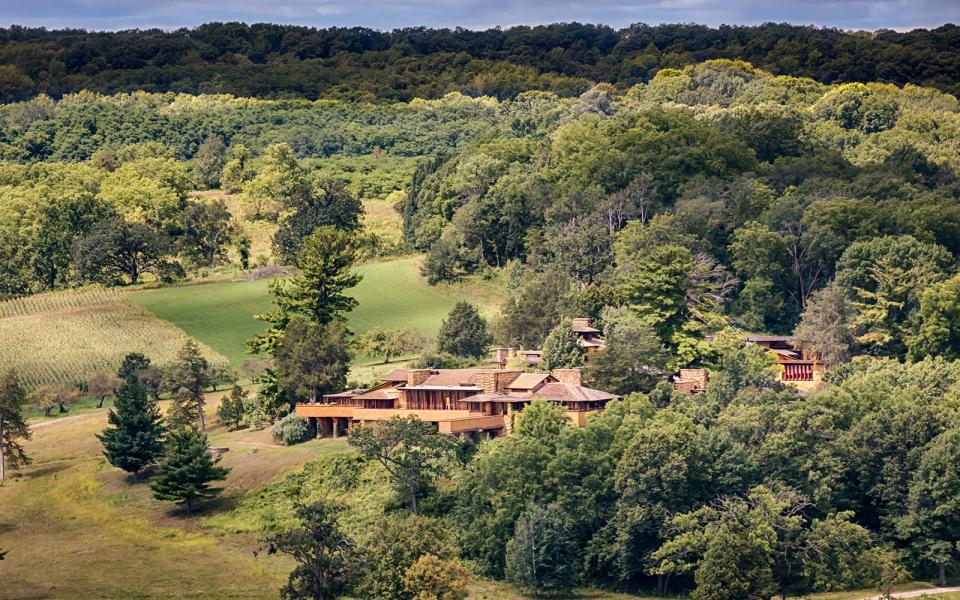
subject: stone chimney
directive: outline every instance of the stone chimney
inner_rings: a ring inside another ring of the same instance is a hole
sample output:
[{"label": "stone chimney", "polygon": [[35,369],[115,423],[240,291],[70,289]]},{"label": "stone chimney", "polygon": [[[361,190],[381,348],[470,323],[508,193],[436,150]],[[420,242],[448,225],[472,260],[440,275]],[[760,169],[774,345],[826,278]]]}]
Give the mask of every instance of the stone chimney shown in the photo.
[{"label": "stone chimney", "polygon": [[577,386],[582,386],[582,368],[561,369],[554,369],[551,373],[559,382]]},{"label": "stone chimney", "polygon": [[516,370],[509,370],[500,369],[496,370],[490,370],[480,371],[475,374],[473,378],[474,384],[482,389],[483,393],[492,394],[496,394],[503,393],[508,385],[519,376],[520,371]]},{"label": "stone chimney", "polygon": [[586,328],[591,328],[591,319],[584,317],[580,317],[571,319],[571,324],[573,328],[581,327]]},{"label": "stone chimney", "polygon": [[429,369],[413,369],[408,372],[407,379],[407,386],[410,387],[416,386],[421,384],[432,375],[432,371]]},{"label": "stone chimney", "polygon": [[706,390],[707,387],[708,373],[707,369],[701,368],[695,368],[691,369],[680,369],[678,380],[686,382],[696,382],[695,390],[699,391]]},{"label": "stone chimney", "polygon": [[496,349],[495,357],[495,361],[500,369],[505,368],[509,358],[515,354],[515,349],[508,347],[501,347]]}]

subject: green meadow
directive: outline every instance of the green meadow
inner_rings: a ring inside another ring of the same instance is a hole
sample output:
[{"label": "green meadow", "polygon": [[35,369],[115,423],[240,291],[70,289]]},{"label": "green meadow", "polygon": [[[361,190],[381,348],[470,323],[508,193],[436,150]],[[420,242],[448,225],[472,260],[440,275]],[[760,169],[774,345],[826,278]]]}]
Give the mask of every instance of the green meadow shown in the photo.
[{"label": "green meadow", "polygon": [[[461,283],[430,287],[418,272],[418,257],[405,257],[392,260],[362,265],[357,269],[364,277],[353,293],[360,305],[349,315],[349,325],[355,333],[360,334],[373,327],[413,329],[427,336],[435,335],[444,317],[457,301],[466,300],[475,304],[489,317],[493,315],[497,305],[502,299],[497,283],[471,278]],[[270,311],[272,306],[268,290],[269,280],[261,280],[214,282],[139,291],[130,294],[130,298],[160,319],[171,322],[188,334],[228,358],[236,368],[245,358],[244,343],[264,328],[264,324],[254,319],[253,315]],[[358,362],[366,361],[369,357],[358,356]]]}]

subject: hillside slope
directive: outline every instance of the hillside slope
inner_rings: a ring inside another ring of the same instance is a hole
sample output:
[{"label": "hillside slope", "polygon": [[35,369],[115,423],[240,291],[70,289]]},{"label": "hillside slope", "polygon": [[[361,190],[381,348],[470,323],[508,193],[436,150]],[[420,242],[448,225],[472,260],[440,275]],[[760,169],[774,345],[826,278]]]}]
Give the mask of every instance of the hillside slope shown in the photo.
[{"label": "hillside slope", "polygon": [[[428,285],[418,272],[418,256],[361,265],[358,270],[364,277],[353,293],[360,305],[349,315],[349,326],[358,335],[373,327],[413,329],[427,336],[435,335],[444,317],[457,301],[466,300],[476,304],[490,317],[501,298],[497,285],[472,279],[465,283],[434,287]],[[264,324],[252,316],[272,310],[267,279],[221,282],[163,288],[132,293],[130,298],[159,318],[168,321],[227,357],[236,368],[245,359],[244,346],[246,341],[263,330]]]}]

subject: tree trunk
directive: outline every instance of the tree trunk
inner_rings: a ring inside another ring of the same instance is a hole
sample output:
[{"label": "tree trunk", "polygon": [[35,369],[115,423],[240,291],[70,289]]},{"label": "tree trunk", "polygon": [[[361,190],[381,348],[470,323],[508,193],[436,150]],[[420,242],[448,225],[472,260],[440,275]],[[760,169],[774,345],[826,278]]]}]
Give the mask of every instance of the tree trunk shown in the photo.
[{"label": "tree trunk", "polygon": [[202,402],[198,406],[200,429],[203,432],[205,432],[205,425],[204,406]]},{"label": "tree trunk", "polygon": [[3,421],[0,419],[0,482],[4,481],[5,477],[5,453],[3,425]]},{"label": "tree trunk", "polygon": [[656,594],[659,596],[666,596],[668,592],[668,587],[670,578],[670,574],[657,574],[657,590]]},{"label": "tree trunk", "polygon": [[416,494],[415,492],[411,492],[410,496],[411,502],[411,510],[414,515],[418,514],[417,501]]},{"label": "tree trunk", "polygon": [[99,398],[98,408],[102,408],[105,398],[105,396]]},{"label": "tree trunk", "polygon": [[946,586],[947,583],[945,573],[945,563],[938,563],[938,585],[942,587]]}]

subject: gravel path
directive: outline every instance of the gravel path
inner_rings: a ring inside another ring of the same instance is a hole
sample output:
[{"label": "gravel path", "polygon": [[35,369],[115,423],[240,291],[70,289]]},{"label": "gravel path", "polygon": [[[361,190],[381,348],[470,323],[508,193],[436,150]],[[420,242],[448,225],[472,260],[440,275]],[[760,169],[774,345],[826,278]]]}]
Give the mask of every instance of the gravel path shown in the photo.
[{"label": "gravel path", "polygon": [[[918,598],[924,596],[930,596],[953,592],[960,592],[960,586],[953,587],[931,588],[928,589],[898,592],[892,594],[892,598]],[[873,596],[865,600],[882,600],[884,596]]]}]

